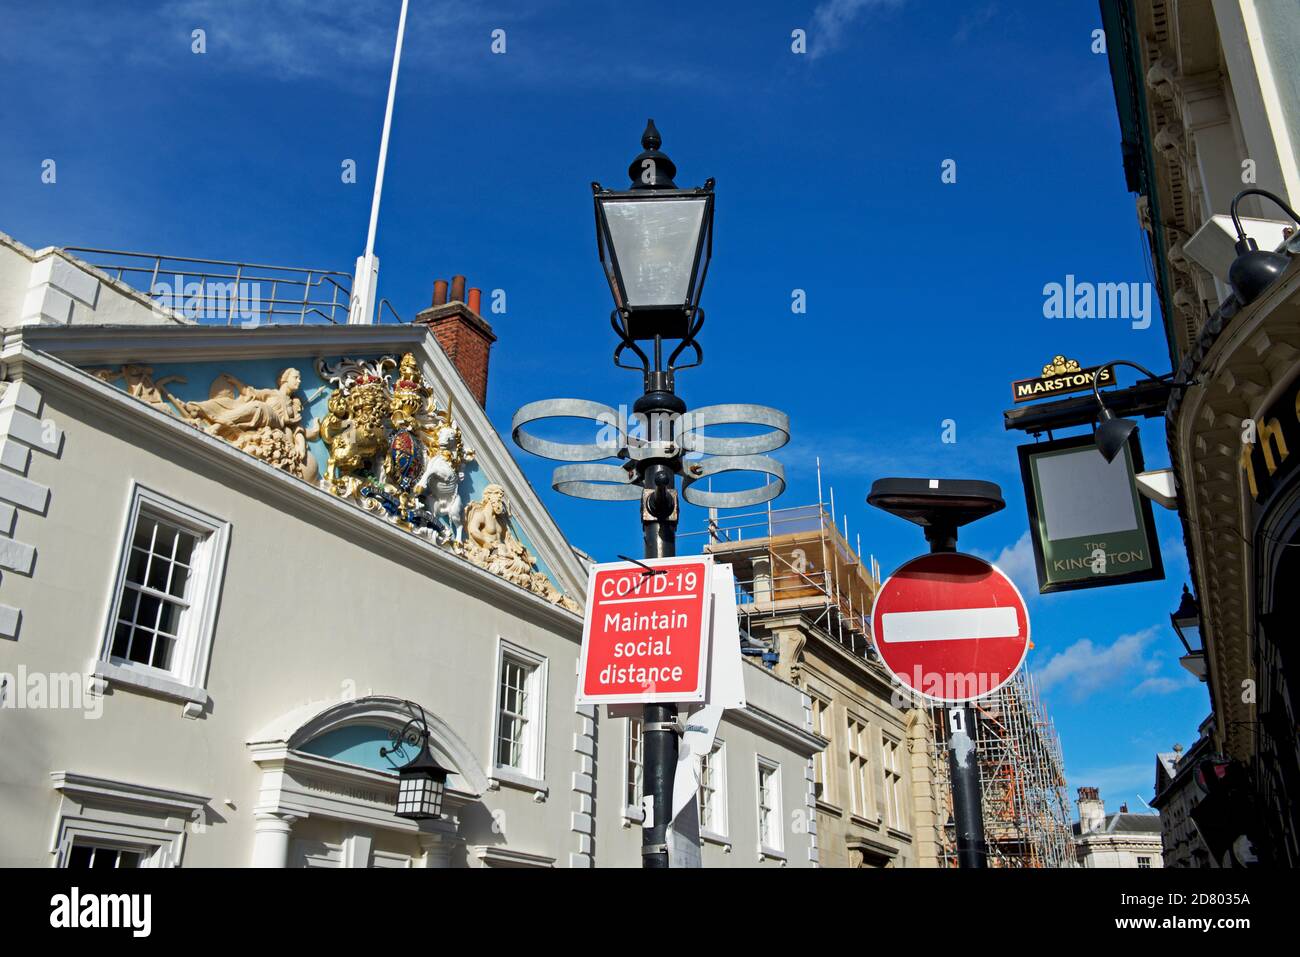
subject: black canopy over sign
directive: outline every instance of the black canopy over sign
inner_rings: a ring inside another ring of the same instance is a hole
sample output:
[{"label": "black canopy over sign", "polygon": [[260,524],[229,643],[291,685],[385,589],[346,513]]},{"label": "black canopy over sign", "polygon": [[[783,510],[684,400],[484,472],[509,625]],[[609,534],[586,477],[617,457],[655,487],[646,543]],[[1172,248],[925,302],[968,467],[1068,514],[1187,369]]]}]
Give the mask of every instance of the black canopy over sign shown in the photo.
[{"label": "black canopy over sign", "polygon": [[1018,447],[1040,591],[1046,593],[1142,581],[1163,579],[1164,575],[1151,505],[1138,491],[1134,476],[1142,466],[1139,446],[1131,440],[1113,462],[1106,463],[1090,435],[1086,435]]}]

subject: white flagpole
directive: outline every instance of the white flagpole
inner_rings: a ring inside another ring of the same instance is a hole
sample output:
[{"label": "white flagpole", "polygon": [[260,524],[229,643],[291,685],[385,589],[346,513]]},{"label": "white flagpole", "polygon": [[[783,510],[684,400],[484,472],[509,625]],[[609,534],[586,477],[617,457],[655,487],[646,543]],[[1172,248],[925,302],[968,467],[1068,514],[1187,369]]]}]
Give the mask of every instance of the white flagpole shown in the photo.
[{"label": "white flagpole", "polygon": [[357,261],[353,284],[353,292],[348,324],[372,324],[374,320],[375,293],[377,285],[378,259],[373,255],[390,132],[408,5],[408,0],[402,0],[387,102],[380,147],[365,253]]}]

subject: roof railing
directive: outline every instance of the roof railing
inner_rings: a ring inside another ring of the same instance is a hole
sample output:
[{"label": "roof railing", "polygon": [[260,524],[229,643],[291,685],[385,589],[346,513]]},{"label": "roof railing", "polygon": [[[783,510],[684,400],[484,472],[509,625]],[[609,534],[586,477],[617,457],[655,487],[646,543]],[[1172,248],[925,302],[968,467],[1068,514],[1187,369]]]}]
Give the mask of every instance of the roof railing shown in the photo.
[{"label": "roof railing", "polygon": [[[351,300],[352,275],[346,272],[302,267],[293,267],[84,247],[63,247],[64,251],[146,294],[158,307],[200,324],[254,327],[273,324],[347,324]],[[403,322],[389,302],[382,299],[376,320],[382,322],[384,305],[396,322]]]}]

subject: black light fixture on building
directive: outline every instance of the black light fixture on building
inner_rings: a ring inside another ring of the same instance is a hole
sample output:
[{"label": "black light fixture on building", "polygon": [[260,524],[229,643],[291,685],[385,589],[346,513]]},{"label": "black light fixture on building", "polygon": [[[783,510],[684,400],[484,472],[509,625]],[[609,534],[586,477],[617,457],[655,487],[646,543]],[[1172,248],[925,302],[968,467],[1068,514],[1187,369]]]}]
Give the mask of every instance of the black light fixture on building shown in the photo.
[{"label": "black light fixture on building", "polygon": [[[393,747],[380,749],[381,758],[403,751],[405,743],[420,749],[410,762],[398,767],[399,787],[395,815],[412,820],[439,819],[449,771],[438,764],[429,748],[430,733],[421,707],[418,718],[414,717],[401,729],[392,733]],[[417,707],[408,702],[407,706],[413,710]]]},{"label": "black light fixture on building", "polygon": [[1125,360],[1115,360],[1099,366],[1093,378],[1093,392],[1099,406],[1099,423],[1095,431],[1096,446],[1106,462],[1111,463],[1118,456],[1130,437],[1138,428],[1137,423],[1129,419],[1117,417],[1105,404],[1099,390],[1102,370],[1119,365],[1129,366],[1142,372],[1152,379],[1157,380],[1169,378],[1158,376],[1142,366]]},{"label": "black light fixture on building", "polygon": [[1275,194],[1258,188],[1247,188],[1238,193],[1232,201],[1230,211],[1233,224],[1237,234],[1235,249],[1237,256],[1229,268],[1228,279],[1234,293],[1243,306],[1249,304],[1259,297],[1268,286],[1284,272],[1290,261],[1290,257],[1282,253],[1260,250],[1256,241],[1245,234],[1238,213],[1238,204],[1245,196],[1256,195],[1269,199],[1290,216],[1300,226],[1300,216]]},{"label": "black light fixture on building", "polygon": [[712,177],[699,189],[679,189],[673,181],[676,165],[660,149],[661,137],[651,118],[640,141],[644,150],[629,164],[630,188],[616,192],[593,183],[599,255],[627,336],[632,340],[690,338],[696,319],[701,291],[711,256],[714,201]]},{"label": "black light fixture on building", "polygon": [[1201,619],[1199,606],[1185,583],[1179,608],[1171,614],[1171,623],[1188,653],[1180,658],[1180,664],[1201,681],[1207,680],[1207,664],[1200,636]]}]

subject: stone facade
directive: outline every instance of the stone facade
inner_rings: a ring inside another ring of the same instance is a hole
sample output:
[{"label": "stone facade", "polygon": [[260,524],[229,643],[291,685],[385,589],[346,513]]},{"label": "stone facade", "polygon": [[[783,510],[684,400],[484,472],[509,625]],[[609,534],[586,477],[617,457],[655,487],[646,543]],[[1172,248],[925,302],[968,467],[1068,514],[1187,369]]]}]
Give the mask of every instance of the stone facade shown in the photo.
[{"label": "stone facade", "polygon": [[[1296,616],[1294,546],[1300,539],[1300,484],[1293,447],[1300,430],[1291,392],[1300,380],[1300,264],[1295,258],[1261,294],[1242,302],[1229,281],[1236,235],[1229,216],[1234,197],[1246,187],[1268,190],[1293,209],[1300,204],[1300,98],[1294,80],[1300,66],[1300,8],[1291,3],[1261,3],[1250,0],[1103,0],[1102,10],[1122,135],[1124,170],[1152,251],[1175,385],[1165,417],[1193,588],[1199,604],[1213,722],[1207,750],[1226,766],[1218,791],[1199,803],[1200,833],[1214,835],[1213,859],[1249,863],[1257,858],[1285,866],[1300,863],[1300,737],[1296,734],[1300,677],[1287,662],[1292,626]],[[1264,250],[1280,249],[1293,225],[1285,211],[1259,195],[1246,195],[1238,205],[1245,231]]]},{"label": "stone facade", "polygon": [[[574,704],[587,562],[568,545],[434,334],[423,325],[218,327],[178,320],[131,288],[57,250],[33,251],[3,236],[0,240],[0,325],[5,331],[0,422],[0,563],[0,752],[16,757],[0,768],[1,865],[68,866],[102,853],[128,866],[639,867],[640,833],[615,799],[624,769],[619,722]],[[708,866],[812,865],[813,839],[806,821],[783,813],[800,807],[808,761],[821,742],[807,731],[801,693],[765,671],[746,669],[750,707],[724,719],[737,852],[705,851]],[[331,382],[308,374],[349,357],[387,357],[398,374],[381,396],[386,463],[347,468],[376,510],[318,480],[312,466],[353,456],[357,408],[324,430],[311,428],[329,409]],[[412,719],[427,727],[433,757],[451,772],[441,819],[417,821],[394,816],[402,728]],[[441,515],[488,500],[493,521],[462,537],[428,533],[415,460],[460,446],[475,453],[450,455]],[[780,769],[780,814],[770,833],[783,856],[738,853],[757,829],[753,769],[760,758]]]},{"label": "stone facade", "polygon": [[1107,815],[1096,787],[1080,787],[1078,801],[1079,821],[1074,827],[1076,860],[1081,868],[1111,868],[1156,869],[1163,867],[1160,818],[1156,815],[1129,813],[1124,805],[1118,813]]}]

